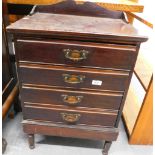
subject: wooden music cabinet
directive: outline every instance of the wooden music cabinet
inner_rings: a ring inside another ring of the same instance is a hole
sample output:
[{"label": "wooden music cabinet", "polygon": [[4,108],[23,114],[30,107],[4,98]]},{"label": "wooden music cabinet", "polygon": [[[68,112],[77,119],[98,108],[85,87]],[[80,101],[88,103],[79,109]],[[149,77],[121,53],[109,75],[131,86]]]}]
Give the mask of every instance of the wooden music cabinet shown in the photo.
[{"label": "wooden music cabinet", "polygon": [[20,84],[20,91],[23,113],[23,131],[28,134],[29,144],[30,148],[34,148],[34,134],[40,134],[57,136],[81,138],[99,140],[105,140],[103,148],[103,154],[107,155],[112,141],[116,141],[118,134],[118,126],[126,96],[141,42],[147,41],[147,37],[139,36],[136,30],[129,24],[120,19],[67,15],[44,13],[36,13],[30,16],[27,16],[11,25],[7,29],[13,36],[15,48],[16,58],[18,66],[18,73]]}]

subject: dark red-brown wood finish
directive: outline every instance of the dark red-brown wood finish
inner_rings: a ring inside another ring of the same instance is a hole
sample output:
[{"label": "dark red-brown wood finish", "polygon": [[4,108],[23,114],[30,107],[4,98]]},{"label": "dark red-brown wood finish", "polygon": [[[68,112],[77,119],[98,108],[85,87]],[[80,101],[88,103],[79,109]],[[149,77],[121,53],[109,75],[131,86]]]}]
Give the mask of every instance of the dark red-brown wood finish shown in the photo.
[{"label": "dark red-brown wood finish", "polygon": [[126,23],[120,19],[115,19],[95,17],[90,17],[78,16],[70,15],[51,14],[47,13],[35,13],[35,14],[31,16],[27,16],[20,20],[9,26],[8,27],[8,31],[12,33],[13,34],[27,36],[31,35],[30,36],[32,37],[37,36],[34,38],[41,38],[41,36],[50,36],[50,38],[59,38],[61,41],[63,38],[68,39],[66,38],[71,39],[76,41],[76,39],[81,40],[90,40],[94,42],[94,40],[100,42],[98,41],[110,42],[114,43],[115,42],[119,42],[121,41],[123,43],[134,44],[146,41],[148,39],[144,36],[139,36],[136,29],[131,26],[131,25]]},{"label": "dark red-brown wood finish", "polygon": [[[98,90],[99,89],[104,90],[123,91],[124,91],[126,86],[128,82],[128,77],[129,73],[119,72],[116,71],[102,70],[102,72],[98,72],[98,69],[97,71],[92,69],[85,69],[81,68],[79,69],[73,68],[67,67],[69,68],[63,67],[56,67],[54,66],[49,68],[49,67],[46,68],[41,65],[34,66],[27,65],[25,66],[19,65],[19,76],[22,83],[34,84],[50,86],[66,87],[81,88],[94,89]],[[97,80],[102,81],[102,85],[97,85],[93,84],[93,81]],[[44,75],[45,76],[40,76],[40,75]]]},{"label": "dark red-brown wood finish", "polygon": [[94,110],[87,108],[75,107],[73,108],[65,106],[56,106],[43,104],[33,103],[24,102],[23,115],[24,113],[24,119],[29,119],[50,121],[58,123],[72,124],[91,125],[95,125],[109,127],[114,127],[117,116],[118,111],[107,110],[103,110],[93,109]]},{"label": "dark red-brown wood finish", "polygon": [[32,12],[30,13],[33,14],[35,12],[51,13],[64,14],[76,15],[87,16],[103,17],[105,18],[107,17],[117,19],[125,19],[124,13],[121,11],[115,11],[109,10],[105,8],[99,6],[95,4],[90,2],[86,2],[82,4],[77,4],[75,1],[71,0],[66,0],[68,1],[63,1],[59,3],[52,5],[39,5],[35,6]]},{"label": "dark red-brown wood finish", "polygon": [[22,89],[21,90],[21,98],[22,102],[36,103],[40,103],[49,105],[53,104],[58,105],[65,105],[71,107],[81,107],[106,109],[110,109],[119,110],[121,101],[123,96],[123,93],[117,92],[97,91],[76,89],[76,90],[72,88],[63,88],[59,89],[54,87],[43,87],[36,85],[35,86],[31,85],[23,85]]},{"label": "dark red-brown wood finish", "polygon": [[8,27],[8,32],[12,33],[14,37],[15,49],[19,75],[21,98],[23,113],[23,129],[29,136],[29,144],[30,148],[34,148],[34,134],[41,134],[67,137],[71,137],[101,140],[106,140],[103,149],[103,154],[107,154],[112,141],[116,140],[118,135],[118,125],[126,96],[141,42],[147,41],[146,37],[138,35],[137,31],[129,24],[119,19],[66,15],[47,13],[36,13],[31,16],[28,16]]},{"label": "dark red-brown wood finish", "polygon": [[[57,41],[53,40],[47,41],[25,40],[17,40],[17,48],[19,55],[19,61],[22,62],[26,61],[40,63],[56,64],[65,65],[73,65],[79,67],[87,67],[110,68],[123,70],[131,70],[132,67],[134,63],[134,59],[133,59],[136,55],[137,54],[135,46],[129,45],[110,44],[102,43],[77,42],[73,41]],[[65,50],[68,50],[68,52],[77,51],[84,51],[88,52],[85,59],[77,61],[75,61],[66,56],[66,54]]]}]

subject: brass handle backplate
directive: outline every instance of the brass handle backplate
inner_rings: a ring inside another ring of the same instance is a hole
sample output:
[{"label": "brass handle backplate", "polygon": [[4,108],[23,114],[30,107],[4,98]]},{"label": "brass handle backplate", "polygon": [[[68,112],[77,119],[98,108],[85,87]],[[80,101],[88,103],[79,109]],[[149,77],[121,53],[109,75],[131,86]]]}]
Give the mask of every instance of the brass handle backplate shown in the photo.
[{"label": "brass handle backplate", "polygon": [[81,115],[79,114],[75,114],[65,113],[61,113],[62,118],[65,122],[70,123],[75,123],[80,119]]},{"label": "brass handle backplate", "polygon": [[87,54],[88,56],[89,51],[83,50],[78,50],[64,49],[63,51],[65,54],[65,58],[69,59],[73,61],[80,61],[86,59],[87,59]]},{"label": "brass handle backplate", "polygon": [[84,81],[85,77],[86,76],[80,75],[73,75],[67,74],[63,74],[64,82],[72,84],[76,84],[81,83]]},{"label": "brass handle backplate", "polygon": [[67,103],[69,105],[76,105],[82,101],[83,97],[84,96],[72,96],[66,95],[62,95],[63,99],[63,102]]}]

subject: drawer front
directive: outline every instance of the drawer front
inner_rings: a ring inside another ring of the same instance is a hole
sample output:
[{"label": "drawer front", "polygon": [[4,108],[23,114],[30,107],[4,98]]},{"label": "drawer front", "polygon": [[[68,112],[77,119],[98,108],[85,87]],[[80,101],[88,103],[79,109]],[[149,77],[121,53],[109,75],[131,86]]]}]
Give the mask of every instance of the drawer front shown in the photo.
[{"label": "drawer front", "polygon": [[24,113],[24,119],[32,119],[50,121],[59,123],[70,124],[91,125],[110,126],[110,127],[115,125],[115,123],[117,116],[118,111],[98,111],[92,110],[94,111],[89,111],[85,108],[82,109],[78,108],[74,108],[74,110],[70,108],[66,108],[65,106],[44,106],[43,104],[29,103],[25,103],[24,106],[23,115]]},{"label": "drawer front", "polygon": [[45,85],[53,86],[70,87],[78,89],[78,88],[99,89],[119,91],[124,91],[126,86],[128,82],[128,73],[125,73],[109,71],[105,70],[106,71],[90,70],[86,69],[68,68],[59,67],[51,66],[50,67],[36,66],[35,65],[29,66],[20,65],[19,72],[20,72],[19,76],[22,83],[32,84]]},{"label": "drawer front", "polygon": [[106,44],[102,43],[102,44],[75,42],[52,41],[46,42],[42,41],[22,40],[17,40],[16,45],[17,43],[16,48],[18,55],[19,61],[28,61],[42,63],[59,64],[63,65],[78,66],[97,67],[106,68],[110,68],[127,70],[131,70],[135,60],[137,54],[135,46],[120,45],[110,44]]},{"label": "drawer front", "polygon": [[63,89],[47,88],[41,87],[43,88],[23,86],[21,92],[21,99],[22,103],[26,101],[26,102],[35,103],[41,103],[49,105],[53,104],[54,105],[65,105],[71,107],[81,107],[109,109],[113,109],[118,110],[120,106],[123,94],[119,93],[113,93],[88,91],[81,91],[70,89]]}]

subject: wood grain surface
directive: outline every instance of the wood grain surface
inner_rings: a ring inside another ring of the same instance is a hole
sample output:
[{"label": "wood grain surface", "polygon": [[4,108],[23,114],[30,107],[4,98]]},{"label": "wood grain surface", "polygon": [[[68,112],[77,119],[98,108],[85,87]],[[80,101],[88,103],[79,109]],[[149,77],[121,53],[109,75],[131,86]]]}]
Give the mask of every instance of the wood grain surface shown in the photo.
[{"label": "wood grain surface", "polygon": [[[21,101],[22,103],[27,102],[39,103],[50,104],[61,105],[65,105],[69,107],[85,107],[109,109],[113,109],[118,110],[121,103],[121,101],[123,94],[121,93],[104,92],[88,91],[76,90],[67,88],[63,89],[42,87],[23,86],[21,92]],[[70,104],[68,103],[63,100],[65,95],[70,96],[82,96],[82,100],[79,103],[75,104]]]},{"label": "wood grain surface", "polygon": [[[112,39],[125,41],[126,40],[131,41],[129,40],[141,42],[147,40],[147,37],[141,36],[143,35],[140,36],[135,28],[129,24],[125,23],[124,21],[120,19],[116,19],[114,20],[109,18],[91,17],[82,16],[78,16],[70,15],[51,14],[47,13],[36,13],[32,16],[27,16],[20,20],[7,27],[8,32],[19,34],[31,34],[58,36],[72,36],[84,38],[84,37],[89,38],[94,38],[94,39],[98,38],[105,39]],[[51,23],[53,24],[48,24]]]},{"label": "wood grain surface", "polygon": [[[96,4],[102,7],[113,10],[129,11],[132,12],[143,12],[143,5],[139,4],[138,3],[127,0],[103,0],[105,1],[101,0],[73,0],[78,4],[82,4],[87,2],[91,2]],[[66,0],[25,0],[27,1],[23,0],[6,0],[9,2],[7,3],[20,4],[32,4],[36,5],[38,4],[43,5],[52,4],[56,4],[64,1]]]},{"label": "wood grain surface", "polygon": [[[62,67],[57,66],[56,69],[54,66],[49,68],[43,68],[45,67],[40,65],[39,67],[27,66],[29,65],[25,66],[20,66],[19,69],[19,77],[21,82],[27,84],[34,84],[50,86],[54,86],[69,87],[77,89],[79,88],[83,88],[101,90],[107,90],[120,91],[124,91],[127,85],[128,81],[128,74],[126,74],[122,75],[116,72],[110,71],[109,72],[105,70],[105,72],[100,73],[96,73],[92,71],[94,70],[82,69],[83,68],[80,69],[72,70],[72,68]],[[76,76],[77,81],[78,79],[78,77],[83,77],[83,81],[78,83],[72,83],[65,81],[65,76],[72,76],[70,77]],[[100,85],[96,85],[92,83],[94,79],[102,82],[102,84]]]},{"label": "wood grain surface", "polygon": [[129,143],[132,144],[139,144],[143,145],[147,143],[148,145],[152,145],[153,143],[153,77],[150,81],[149,87],[146,95],[137,118],[136,121],[135,125],[133,129],[132,134],[129,140]]},{"label": "wood grain surface", "polygon": [[73,115],[80,115],[79,119],[71,124],[83,124],[90,125],[114,127],[117,116],[118,111],[108,110],[103,110],[105,109],[100,110],[96,110],[94,109],[93,111],[87,108],[78,108],[80,107],[73,108],[69,108],[65,106],[59,105],[49,105],[34,103],[25,102],[24,105],[23,111],[24,119],[32,119],[50,121],[58,123],[61,123],[70,125],[70,123],[62,119],[62,113],[64,113],[68,115],[70,114]]},{"label": "wood grain surface", "polygon": [[[82,43],[84,42],[67,41],[63,41],[51,40],[47,41],[27,40],[17,40],[16,44],[17,48],[16,49],[16,53],[18,57],[19,62],[34,62],[39,63],[54,64],[71,66],[80,67],[86,67],[105,68],[120,70],[131,70],[131,68],[134,63],[134,58],[135,58],[137,54],[136,50],[136,46],[126,45],[113,44],[95,43],[97,44],[89,42]],[[64,50],[68,50],[73,51],[84,51],[88,52],[87,56],[85,59],[77,61],[72,60],[66,57]],[[57,54],[54,53],[56,52]]]},{"label": "wood grain surface", "polygon": [[[112,140],[116,140],[118,133],[116,132],[121,115],[129,84],[139,49],[140,43],[147,40],[147,37],[144,37],[138,34],[138,31],[129,24],[120,19],[115,19],[95,17],[65,15],[45,13],[34,13],[33,15],[25,17],[8,27],[8,31],[14,35],[16,54],[21,92],[22,98],[23,114],[25,122],[24,127],[25,132],[32,135],[37,133],[69,137],[73,137],[93,139],[103,139],[107,141],[104,147],[104,153],[107,153]],[[75,97],[72,96],[83,94],[85,101],[83,100],[79,106],[70,106],[65,104],[60,101],[60,92],[66,93],[72,97],[70,99],[75,101]],[[68,56],[64,55],[64,49],[75,52],[71,52],[68,61]],[[79,57],[81,57],[81,51],[88,53],[83,59],[79,62]],[[76,62],[71,62],[72,58],[78,57],[79,64]],[[93,80],[101,81],[101,85],[95,85]],[[100,95],[105,97],[102,99],[99,97]],[[94,99],[96,99],[96,106],[94,103]],[[99,96],[92,99],[93,96]],[[50,92],[54,93],[50,96]],[[43,99],[39,99],[39,95]]]},{"label": "wood grain surface", "polygon": [[114,128],[96,127],[81,125],[73,125],[67,126],[69,125],[55,123],[46,121],[36,120],[30,119],[32,120],[25,120],[21,123],[23,123],[23,128],[24,132],[31,134],[40,134],[57,136],[68,137],[82,138],[86,139],[103,140],[103,139],[107,140],[114,141],[117,139],[118,135],[118,129]]}]

